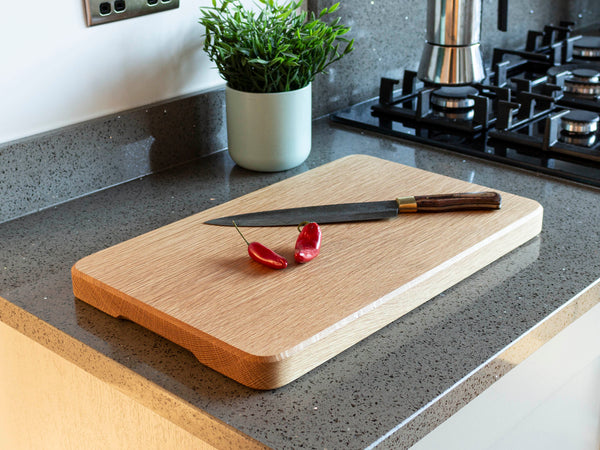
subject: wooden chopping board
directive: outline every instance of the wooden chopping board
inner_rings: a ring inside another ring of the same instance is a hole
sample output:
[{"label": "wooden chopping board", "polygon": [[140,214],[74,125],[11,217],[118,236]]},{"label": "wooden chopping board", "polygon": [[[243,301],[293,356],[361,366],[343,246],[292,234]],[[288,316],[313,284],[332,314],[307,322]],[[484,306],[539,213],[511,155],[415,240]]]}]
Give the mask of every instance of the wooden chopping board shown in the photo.
[{"label": "wooden chopping board", "polygon": [[297,233],[296,227],[243,228],[248,241],[259,241],[287,258],[291,265],[277,272],[249,259],[245,244],[234,228],[207,225],[202,222],[217,217],[260,210],[333,203],[385,200],[400,196],[487,190],[484,187],[369,156],[353,155],[330,163],[142,235],[81,259],[72,268],[74,296],[113,316],[129,319],[190,350],[202,363],[252,388],[271,389],[285,385],[537,235],[541,231],[543,208],[533,200],[502,192],[502,209],[494,211],[406,214],[390,220],[324,225],[321,254],[308,264],[294,264],[293,251]]}]

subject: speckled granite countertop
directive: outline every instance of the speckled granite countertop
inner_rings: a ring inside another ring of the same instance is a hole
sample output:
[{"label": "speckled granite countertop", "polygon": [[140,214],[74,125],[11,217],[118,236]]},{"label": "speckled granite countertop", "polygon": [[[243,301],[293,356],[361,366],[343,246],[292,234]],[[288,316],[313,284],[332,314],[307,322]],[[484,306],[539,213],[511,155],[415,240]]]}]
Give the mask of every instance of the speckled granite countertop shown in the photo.
[{"label": "speckled granite countertop", "polygon": [[[0,319],[99,377],[110,382],[192,432],[206,433],[211,444],[226,447],[265,445],[275,448],[365,448],[377,444],[379,448],[401,448],[412,443],[510,367],[489,366],[492,358],[570,300],[600,277],[600,190],[582,186],[414,144],[374,136],[336,127],[323,118],[314,124],[312,155],[303,166],[285,173],[257,174],[236,167],[226,153],[219,153],[178,168],[118,186],[0,225],[0,315]],[[94,252],[280,180],[344,156],[358,153],[368,154],[538,200],[544,207],[544,226],[541,235],[299,379],[278,390],[261,392],[248,389],[199,364],[189,352],[130,322],[114,319],[73,298],[69,268],[79,259]],[[491,380],[469,383],[486,366]],[[445,400],[462,385],[470,387],[452,402]],[[590,303],[599,302],[596,291],[586,297]]]}]

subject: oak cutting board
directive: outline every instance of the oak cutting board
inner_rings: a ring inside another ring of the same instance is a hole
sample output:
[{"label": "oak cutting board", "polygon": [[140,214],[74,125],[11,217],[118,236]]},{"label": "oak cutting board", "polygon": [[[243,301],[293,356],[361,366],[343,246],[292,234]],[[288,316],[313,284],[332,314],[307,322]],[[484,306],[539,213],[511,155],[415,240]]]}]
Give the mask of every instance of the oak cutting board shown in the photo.
[{"label": "oak cutting board", "polygon": [[252,388],[271,389],[285,385],[537,235],[541,231],[543,208],[533,200],[502,192],[502,209],[494,211],[406,214],[384,221],[322,225],[323,238],[321,254],[311,262],[301,265],[293,263],[293,249],[297,234],[296,227],[243,228],[248,240],[261,242],[289,259],[289,267],[278,271],[262,266],[248,258],[246,245],[234,228],[207,225],[202,222],[221,216],[260,210],[320,204],[392,199],[396,196],[478,191],[484,187],[369,156],[353,155],[330,163],[139,236],[81,259],[72,268],[74,296],[113,316],[129,319],[190,350],[202,363]]}]

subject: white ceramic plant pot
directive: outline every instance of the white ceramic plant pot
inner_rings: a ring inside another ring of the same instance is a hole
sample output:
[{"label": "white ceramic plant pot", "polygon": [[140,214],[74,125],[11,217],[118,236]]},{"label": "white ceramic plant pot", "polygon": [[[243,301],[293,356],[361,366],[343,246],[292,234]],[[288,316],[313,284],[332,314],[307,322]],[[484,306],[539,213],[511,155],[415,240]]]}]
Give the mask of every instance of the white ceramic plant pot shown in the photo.
[{"label": "white ceramic plant pot", "polygon": [[228,148],[231,157],[239,166],[252,170],[270,172],[287,170],[302,164],[309,155],[311,149],[312,121],[311,84],[303,88],[294,91],[275,93],[247,93],[226,87],[226,105]]}]

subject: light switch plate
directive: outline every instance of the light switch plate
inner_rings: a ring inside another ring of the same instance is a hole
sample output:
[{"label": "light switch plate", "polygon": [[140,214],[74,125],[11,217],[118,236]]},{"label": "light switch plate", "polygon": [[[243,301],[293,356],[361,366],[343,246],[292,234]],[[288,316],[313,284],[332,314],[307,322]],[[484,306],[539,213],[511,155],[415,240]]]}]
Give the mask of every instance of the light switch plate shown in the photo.
[{"label": "light switch plate", "polygon": [[91,26],[109,22],[127,19],[143,15],[174,9],[179,7],[179,0],[85,0],[87,25]]}]

